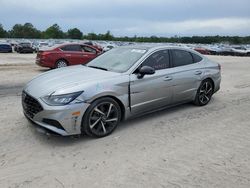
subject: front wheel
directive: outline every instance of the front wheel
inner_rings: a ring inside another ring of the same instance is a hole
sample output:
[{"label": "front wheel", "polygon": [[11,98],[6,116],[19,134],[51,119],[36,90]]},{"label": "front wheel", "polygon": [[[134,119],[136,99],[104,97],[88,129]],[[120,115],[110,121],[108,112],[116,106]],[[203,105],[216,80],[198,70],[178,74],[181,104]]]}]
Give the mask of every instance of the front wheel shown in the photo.
[{"label": "front wheel", "polygon": [[99,137],[104,137],[112,133],[115,129],[119,123],[121,119],[121,110],[119,105],[114,99],[105,97],[106,98],[102,98],[98,99],[92,103],[85,113],[85,114],[82,121],[82,132],[90,136]]},{"label": "front wheel", "polygon": [[198,90],[197,91],[196,97],[194,103],[194,104],[199,106],[203,106],[209,103],[213,94],[213,85],[211,81],[209,80],[203,80]]}]

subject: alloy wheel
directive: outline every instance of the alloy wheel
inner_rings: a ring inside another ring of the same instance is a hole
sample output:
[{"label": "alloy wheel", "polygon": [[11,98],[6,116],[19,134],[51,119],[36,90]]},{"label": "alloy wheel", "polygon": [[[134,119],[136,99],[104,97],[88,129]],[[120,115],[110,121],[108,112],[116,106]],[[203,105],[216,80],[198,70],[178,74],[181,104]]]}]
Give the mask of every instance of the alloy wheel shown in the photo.
[{"label": "alloy wheel", "polygon": [[212,82],[206,81],[201,85],[199,92],[199,100],[202,105],[204,105],[208,103],[211,99],[213,92],[213,87],[211,83]]},{"label": "alloy wheel", "polygon": [[59,68],[66,67],[67,65],[67,63],[66,62],[61,60],[62,61],[58,61],[56,65],[58,69]]},{"label": "alloy wheel", "polygon": [[111,133],[116,127],[119,122],[119,112],[117,108],[113,103],[109,102],[102,102],[94,107],[90,114],[89,119],[89,128],[94,135],[99,136],[105,136]]}]

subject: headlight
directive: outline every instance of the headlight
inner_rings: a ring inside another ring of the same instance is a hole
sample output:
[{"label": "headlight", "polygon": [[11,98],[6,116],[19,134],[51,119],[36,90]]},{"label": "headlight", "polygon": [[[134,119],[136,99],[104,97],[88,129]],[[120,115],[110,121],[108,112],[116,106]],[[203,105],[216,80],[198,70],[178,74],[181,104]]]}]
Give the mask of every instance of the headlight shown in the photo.
[{"label": "headlight", "polygon": [[82,94],[83,91],[79,91],[81,92],[69,93],[71,94],[55,95],[47,95],[49,96],[42,97],[42,100],[47,104],[53,106],[57,106],[66,105],[73,101],[74,100],[81,94]]}]

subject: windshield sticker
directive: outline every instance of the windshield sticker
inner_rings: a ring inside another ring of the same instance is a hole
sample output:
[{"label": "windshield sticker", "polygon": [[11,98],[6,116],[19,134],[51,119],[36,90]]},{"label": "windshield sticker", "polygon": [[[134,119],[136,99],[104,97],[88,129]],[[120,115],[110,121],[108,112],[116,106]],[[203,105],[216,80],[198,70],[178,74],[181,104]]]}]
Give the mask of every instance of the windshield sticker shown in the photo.
[{"label": "windshield sticker", "polygon": [[146,52],[146,50],[136,49],[132,49],[131,52],[140,53],[142,54]]}]

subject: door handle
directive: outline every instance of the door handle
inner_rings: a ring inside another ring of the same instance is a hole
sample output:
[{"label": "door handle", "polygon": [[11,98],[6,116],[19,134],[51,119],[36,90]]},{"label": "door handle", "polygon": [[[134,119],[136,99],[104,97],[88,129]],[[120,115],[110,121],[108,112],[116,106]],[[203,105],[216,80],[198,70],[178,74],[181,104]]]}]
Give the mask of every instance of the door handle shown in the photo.
[{"label": "door handle", "polygon": [[195,73],[193,74],[197,75],[201,75],[202,73],[202,71],[195,71]]},{"label": "door handle", "polygon": [[164,81],[171,81],[173,78],[169,76],[165,76],[167,77],[164,77]]}]

